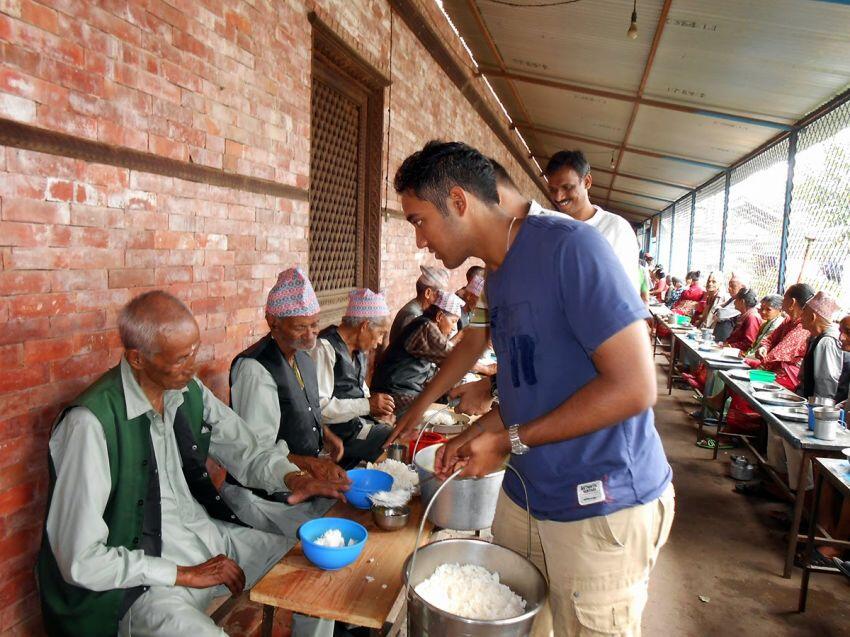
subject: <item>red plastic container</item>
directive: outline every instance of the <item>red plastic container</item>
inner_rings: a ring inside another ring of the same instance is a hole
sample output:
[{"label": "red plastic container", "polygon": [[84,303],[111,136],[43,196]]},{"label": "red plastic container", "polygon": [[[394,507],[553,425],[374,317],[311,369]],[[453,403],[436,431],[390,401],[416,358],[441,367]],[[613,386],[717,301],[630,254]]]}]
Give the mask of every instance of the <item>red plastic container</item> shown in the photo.
[{"label": "red plastic container", "polygon": [[423,448],[437,444],[445,443],[447,439],[444,435],[429,431],[425,431],[422,435],[417,446],[416,442],[416,438],[412,439],[409,444],[409,458],[412,460],[417,452]]}]

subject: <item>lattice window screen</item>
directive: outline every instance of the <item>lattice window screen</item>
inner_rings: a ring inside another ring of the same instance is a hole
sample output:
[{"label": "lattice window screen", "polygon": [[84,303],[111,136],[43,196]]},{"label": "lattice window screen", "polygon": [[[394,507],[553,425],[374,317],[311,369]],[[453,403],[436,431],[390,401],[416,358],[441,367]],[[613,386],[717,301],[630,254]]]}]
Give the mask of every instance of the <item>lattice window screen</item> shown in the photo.
[{"label": "lattice window screen", "polygon": [[777,287],[782,228],[789,143],[786,139],[733,171],[730,188],[726,243],[725,272],[743,272],[749,276],[752,288],[760,295],[775,292]]},{"label": "lattice window screen", "polygon": [[674,209],[675,221],[673,225],[672,250],[670,268],[671,274],[678,276],[684,279],[688,269],[688,257],[690,230],[691,214],[691,195],[689,195],[675,204]]},{"label": "lattice window screen", "polygon": [[670,273],[670,251],[671,243],[672,215],[673,209],[672,206],[663,212],[660,217],[659,228],[658,249],[656,257],[656,262],[662,265],[667,273]]},{"label": "lattice window screen", "polygon": [[[786,286],[796,282],[802,273],[802,280],[818,290],[825,290],[837,297],[843,308],[850,308],[850,102],[845,104],[800,131],[797,146],[785,280]],[[807,237],[811,239],[808,256],[804,268],[804,258],[808,244]]]},{"label": "lattice window screen", "polygon": [[692,250],[691,269],[701,270],[704,281],[710,272],[718,269],[719,265],[722,230],[725,183],[725,177],[721,177],[698,191],[696,195],[693,246]]},{"label": "lattice window screen", "polygon": [[310,278],[317,292],[348,289],[357,285],[358,261],[358,188],[360,187],[361,105],[314,76],[312,84],[311,142],[310,256]]}]

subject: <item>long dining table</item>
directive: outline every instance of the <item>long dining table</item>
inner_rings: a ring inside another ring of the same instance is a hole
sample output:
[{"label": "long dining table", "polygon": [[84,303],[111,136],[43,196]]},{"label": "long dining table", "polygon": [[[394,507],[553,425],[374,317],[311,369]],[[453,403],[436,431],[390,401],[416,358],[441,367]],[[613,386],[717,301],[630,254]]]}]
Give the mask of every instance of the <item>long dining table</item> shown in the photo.
[{"label": "long dining table", "polygon": [[[755,396],[752,383],[731,370],[718,371],[718,377],[722,381],[725,395],[733,394],[743,399],[762,417],[769,431],[779,436],[802,454],[796,485],[805,485],[812,466],[812,459],[816,457],[841,457],[842,449],[850,447],[850,432],[840,429],[835,440],[827,441],[816,438],[806,422],[800,422],[779,416],[781,408],[765,404]],[[789,531],[782,577],[789,578],[792,571],[796,546],[799,541],[806,539],[799,531],[803,513],[806,489],[802,487],[793,492],[782,477],[752,443],[749,437],[724,432],[725,418],[722,412],[718,418],[717,431],[715,435],[714,458],[717,458],[721,437],[736,437],[742,441],[771,479],[778,485],[793,504],[793,516]]]}]

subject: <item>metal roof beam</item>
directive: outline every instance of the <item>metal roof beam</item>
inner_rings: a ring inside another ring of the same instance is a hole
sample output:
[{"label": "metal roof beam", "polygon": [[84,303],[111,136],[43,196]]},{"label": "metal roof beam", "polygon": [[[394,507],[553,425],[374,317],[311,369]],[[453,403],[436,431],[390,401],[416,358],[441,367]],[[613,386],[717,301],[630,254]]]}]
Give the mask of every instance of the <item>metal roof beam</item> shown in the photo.
[{"label": "metal roof beam", "polygon": [[609,99],[623,101],[656,108],[720,119],[785,131],[791,129],[794,125],[764,119],[673,103],[600,89],[596,89],[550,79],[527,75],[497,68],[485,66],[479,68],[479,75],[501,78],[553,88],[566,91],[597,96]]},{"label": "metal roof beam", "polygon": [[[637,148],[611,142],[584,137],[565,131],[538,126],[532,123],[516,121],[511,126],[542,134],[549,135],[583,143],[596,145],[615,150],[620,150],[620,159],[625,152],[661,159],[675,161],[713,170],[725,170],[726,166],[701,160],[667,154],[649,150]],[[618,174],[616,167],[612,173]]]}]

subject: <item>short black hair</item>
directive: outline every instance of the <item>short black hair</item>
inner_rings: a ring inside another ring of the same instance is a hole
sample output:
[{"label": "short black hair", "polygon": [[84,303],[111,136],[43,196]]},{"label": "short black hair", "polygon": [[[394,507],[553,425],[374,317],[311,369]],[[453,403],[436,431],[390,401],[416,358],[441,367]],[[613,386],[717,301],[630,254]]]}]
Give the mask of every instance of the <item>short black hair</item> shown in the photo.
[{"label": "short black hair", "polygon": [[430,202],[447,217],[449,213],[446,201],[452,188],[457,186],[474,195],[486,204],[495,205],[499,203],[495,171],[491,161],[475,149],[461,142],[444,142],[437,140],[431,140],[421,149],[406,158],[396,172],[394,180],[395,191],[400,194],[410,190],[420,199]]},{"label": "short black hair", "polygon": [[797,302],[798,306],[802,307],[814,296],[815,292],[813,288],[807,284],[803,283],[797,283],[787,287],[785,294]]},{"label": "short black hair", "polygon": [[591,169],[590,165],[582,151],[578,150],[563,150],[555,153],[548,161],[543,173],[548,177],[560,170],[564,168],[569,168],[575,171],[580,178],[583,178],[589,174]]},{"label": "short black hair", "polygon": [[473,278],[477,275],[484,276],[485,274],[485,269],[481,266],[476,265],[469,268],[466,273],[466,277],[467,283],[471,282]]},{"label": "short black hair", "polygon": [[752,289],[743,288],[736,294],[736,299],[742,300],[747,308],[753,308],[757,306],[759,302],[756,294]]},{"label": "short black hair", "polygon": [[493,158],[488,158],[493,167],[497,184],[498,185],[507,186],[519,192],[519,189],[503,165]]},{"label": "short black hair", "polygon": [[682,282],[679,278],[674,276],[674,277],[671,278],[671,283],[674,284],[678,283],[682,283]]},{"label": "short black hair", "polygon": [[777,294],[770,294],[765,296],[761,299],[761,303],[765,303],[773,309],[781,309],[782,305],[783,297]]}]

